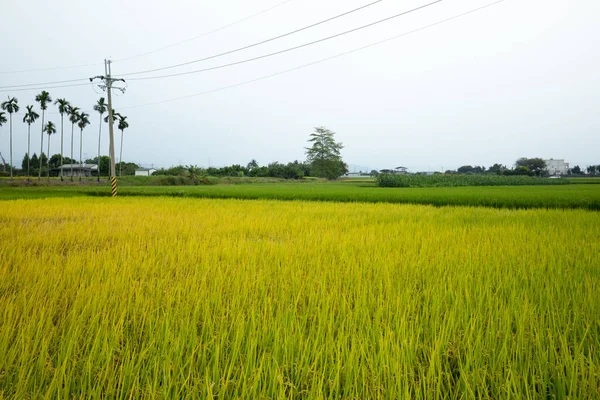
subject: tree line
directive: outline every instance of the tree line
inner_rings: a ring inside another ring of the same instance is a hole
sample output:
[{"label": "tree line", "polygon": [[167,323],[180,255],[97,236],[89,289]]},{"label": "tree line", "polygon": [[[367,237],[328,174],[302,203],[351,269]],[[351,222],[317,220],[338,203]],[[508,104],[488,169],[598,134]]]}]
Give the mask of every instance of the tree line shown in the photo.
[{"label": "tree line", "polygon": [[[31,153],[31,128],[40,117],[39,113],[35,110],[33,105],[26,106],[26,110],[22,122],[27,124],[27,152],[24,159],[27,163],[22,165],[23,171],[27,171],[26,175],[30,180],[32,167],[40,180],[43,172],[49,178],[51,169],[60,169],[60,178],[64,180],[64,172],[62,167],[67,164],[77,164],[74,151],[74,145],[75,125],[79,128],[79,164],[83,164],[83,131],[90,123],[90,114],[83,111],[78,107],[71,104],[65,98],[60,98],[53,102],[49,93],[44,90],[35,97],[35,101],[38,105],[41,114],[40,156]],[[13,159],[13,114],[18,113],[20,109],[18,98],[10,97],[0,104],[0,128],[9,121],[9,133],[10,137],[9,154],[10,159],[9,166],[11,180],[15,173]],[[61,149],[57,159],[53,156],[49,159],[44,153],[44,135],[48,135],[47,148],[46,154],[50,154],[50,143],[52,135],[57,134],[57,125],[52,121],[45,121],[46,111],[51,104],[56,105],[60,116],[60,135]],[[104,114],[108,112],[108,105],[102,96],[92,108],[100,115],[100,123],[98,137],[98,158],[101,158],[101,147],[102,121],[109,123],[108,115],[103,118]],[[130,126],[126,117],[112,110],[114,118],[113,123],[118,121],[118,128],[121,132],[121,144],[120,155],[122,160],[123,140],[123,132]],[[70,150],[70,157],[64,157],[64,119],[66,115],[71,125]],[[6,163],[2,157],[3,170],[6,171]],[[73,181],[72,168],[70,177]]]},{"label": "tree line", "polygon": [[[541,158],[523,158],[516,160],[513,169],[497,163],[487,168],[483,166],[476,166],[466,165],[462,166],[456,170],[448,170],[444,172],[447,174],[494,174],[508,176],[536,176],[541,177],[548,176],[547,165],[546,161]],[[585,171],[577,165],[567,171],[568,175],[584,175]],[[586,168],[587,174],[592,175],[600,174],[600,165],[595,166],[591,165]]]},{"label": "tree line", "polygon": [[273,162],[261,167],[254,159],[244,166],[239,164],[217,168],[215,167],[201,168],[195,165],[179,166],[158,170],[152,175],[189,177],[194,180],[198,177],[206,176],[223,177],[250,177],[292,179],[301,179],[305,177],[313,177],[331,179],[336,179],[348,172],[348,167],[341,157],[342,143],[335,141],[335,132],[323,127],[317,127],[308,140],[310,146],[305,148],[306,161],[295,161],[287,163]]}]

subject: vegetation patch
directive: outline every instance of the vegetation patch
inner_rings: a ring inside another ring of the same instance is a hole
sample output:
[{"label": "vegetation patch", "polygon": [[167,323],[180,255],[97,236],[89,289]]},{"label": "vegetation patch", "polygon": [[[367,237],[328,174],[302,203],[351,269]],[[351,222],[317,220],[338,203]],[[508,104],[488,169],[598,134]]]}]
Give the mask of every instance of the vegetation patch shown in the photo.
[{"label": "vegetation patch", "polygon": [[454,175],[452,174],[416,175],[382,174],[377,177],[377,186],[382,187],[450,187],[473,186],[525,186],[548,185],[567,185],[571,183],[568,179],[557,179],[541,178],[526,176],[516,176],[486,175]]}]

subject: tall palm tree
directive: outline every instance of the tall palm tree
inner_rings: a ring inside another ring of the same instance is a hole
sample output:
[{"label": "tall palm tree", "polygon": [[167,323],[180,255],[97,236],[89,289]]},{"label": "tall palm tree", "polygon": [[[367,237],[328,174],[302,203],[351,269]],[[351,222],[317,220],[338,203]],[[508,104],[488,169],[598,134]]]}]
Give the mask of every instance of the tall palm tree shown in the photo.
[{"label": "tall palm tree", "polygon": [[119,178],[121,178],[122,166],[122,160],[123,140],[123,133],[125,129],[129,127],[129,125],[127,121],[126,122],[127,117],[125,116],[121,116],[119,113],[119,120],[118,129],[121,130],[121,144],[120,148],[119,169]]},{"label": "tall palm tree", "polygon": [[[78,126],[80,129],[80,169],[82,166],[82,152],[83,134],[83,130],[86,126],[90,124],[89,118],[89,114],[85,113],[86,112],[81,112],[78,116]],[[81,182],[82,178],[82,177],[81,173],[80,174],[79,179]]]},{"label": "tall palm tree", "polygon": [[[42,160],[43,144],[44,130],[44,126],[45,110],[47,109],[48,103],[52,103],[52,99],[47,91],[43,91],[35,97],[35,101],[39,103],[42,111],[42,124],[41,137],[40,160],[40,164],[38,180],[41,180]],[[49,161],[49,155],[48,158]]]},{"label": "tall palm tree", "polygon": [[56,133],[56,128],[53,122],[49,121],[46,125],[44,129],[45,133],[49,134],[48,135],[48,153],[47,151],[48,157],[48,173],[47,177],[49,183],[50,179],[50,141],[51,135]]},{"label": "tall palm tree", "polygon": [[94,111],[97,111],[100,115],[99,133],[98,148],[98,156],[97,160],[98,166],[98,182],[100,182],[100,161],[101,143],[102,119],[103,115],[107,110],[108,108],[104,97],[101,97],[93,107]]},{"label": "tall palm tree", "polygon": [[80,108],[69,105],[67,109],[67,114],[69,115],[69,119],[72,124],[71,147],[71,162],[70,160],[71,168],[71,181],[73,181],[73,161],[74,153],[73,155],[74,149],[74,127],[78,120],[79,113],[79,109]]},{"label": "tall palm tree", "polygon": [[28,124],[28,145],[27,158],[28,156],[27,163],[27,170],[28,182],[30,179],[30,162],[31,158],[30,147],[30,137],[31,125],[39,118],[39,114],[33,110],[34,105],[26,106],[26,112],[23,118],[23,122]]},{"label": "tall palm tree", "polygon": [[[5,122],[6,124],[7,120],[4,112],[0,112],[0,127],[2,127]],[[3,164],[4,166],[4,172],[5,170],[5,164]]]},{"label": "tall palm tree", "polygon": [[70,104],[67,100],[63,98],[64,99],[57,99],[54,104],[58,105],[58,109],[61,116],[61,148],[60,155],[61,159],[60,163],[61,171],[60,177],[62,182],[64,180],[63,175],[63,168],[62,170],[63,162],[63,156],[64,148],[63,144],[64,132],[64,114],[67,113],[68,115],[68,108]]},{"label": "tall palm tree", "polygon": [[1,108],[9,113],[10,123],[10,173],[11,181],[13,178],[13,172],[12,141],[12,114],[19,111],[18,101],[15,97],[11,98],[9,96],[7,101],[6,101],[1,104]]}]

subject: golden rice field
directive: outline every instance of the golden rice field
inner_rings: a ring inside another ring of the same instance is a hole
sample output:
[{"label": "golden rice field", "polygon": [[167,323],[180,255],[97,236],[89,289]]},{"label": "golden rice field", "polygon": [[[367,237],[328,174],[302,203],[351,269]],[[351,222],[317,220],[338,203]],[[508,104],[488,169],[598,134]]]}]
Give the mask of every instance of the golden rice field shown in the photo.
[{"label": "golden rice field", "polygon": [[386,399],[523,399],[600,398],[600,213],[580,210],[509,210],[379,204],[177,199],[167,198],[58,198],[54,199],[3,201],[0,213],[0,399],[53,398]]}]

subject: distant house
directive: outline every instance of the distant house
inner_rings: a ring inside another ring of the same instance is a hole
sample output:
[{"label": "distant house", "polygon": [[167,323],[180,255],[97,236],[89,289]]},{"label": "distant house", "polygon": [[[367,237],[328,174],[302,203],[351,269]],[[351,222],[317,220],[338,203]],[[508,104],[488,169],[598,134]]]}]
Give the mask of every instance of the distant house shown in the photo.
[{"label": "distant house", "polygon": [[349,172],[344,175],[343,174],[343,178],[361,178],[370,177],[370,175],[368,172],[364,172],[360,171],[362,172]]},{"label": "distant house", "polygon": [[94,164],[83,164],[65,164],[57,169],[58,171],[58,175],[67,176],[73,176],[78,177],[80,176],[85,177],[98,176],[98,165]]},{"label": "distant house", "polygon": [[554,176],[567,175],[569,168],[569,163],[566,163],[564,159],[551,159],[547,160],[543,160],[546,162],[546,170],[550,176]]},{"label": "distant house", "polygon": [[139,168],[135,170],[135,176],[151,176],[154,172],[158,171],[156,169],[152,168]]},{"label": "distant house", "polygon": [[379,171],[380,173],[385,174],[389,174],[404,175],[408,174],[408,169],[409,168],[400,166],[401,167],[397,167],[394,169],[384,169]]}]

